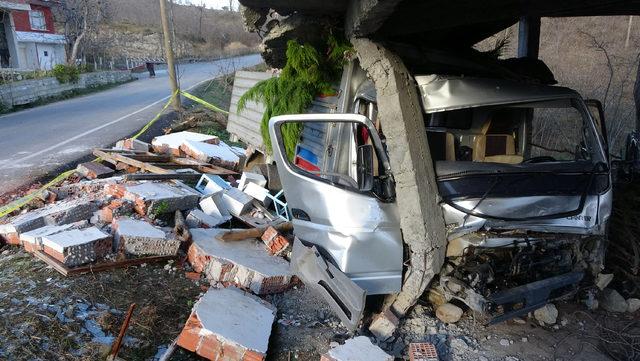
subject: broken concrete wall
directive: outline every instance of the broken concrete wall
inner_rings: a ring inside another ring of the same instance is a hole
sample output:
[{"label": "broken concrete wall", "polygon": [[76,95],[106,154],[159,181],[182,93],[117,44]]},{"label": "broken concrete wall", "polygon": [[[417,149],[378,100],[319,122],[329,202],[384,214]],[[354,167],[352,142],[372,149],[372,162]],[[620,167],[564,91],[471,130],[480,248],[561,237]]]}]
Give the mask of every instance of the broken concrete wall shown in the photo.
[{"label": "broken concrete wall", "polygon": [[428,145],[420,102],[415,81],[399,57],[379,44],[367,39],[351,39],[362,68],[366,71],[375,84],[377,94],[378,116],[386,136],[389,156],[396,183],[397,201],[401,219],[401,227],[405,244],[409,251],[408,269],[405,274],[402,291],[395,298],[391,307],[396,315],[403,316],[425,290],[431,280],[440,270],[443,265],[446,247],[446,238],[445,225],[442,211],[438,204],[439,200],[438,191]]}]

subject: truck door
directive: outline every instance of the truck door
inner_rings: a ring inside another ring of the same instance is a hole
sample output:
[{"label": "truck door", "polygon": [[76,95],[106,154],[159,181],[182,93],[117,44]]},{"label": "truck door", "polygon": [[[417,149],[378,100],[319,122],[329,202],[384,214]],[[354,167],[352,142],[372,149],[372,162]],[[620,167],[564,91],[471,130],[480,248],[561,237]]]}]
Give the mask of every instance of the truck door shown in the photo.
[{"label": "truck door", "polygon": [[377,130],[367,117],[357,114],[301,114],[274,117],[270,121],[269,127],[273,148],[273,152],[294,226],[294,232],[299,241],[294,247],[292,266],[298,276],[321,292],[337,312],[345,324],[355,327],[361,315],[365,294],[385,294],[398,292],[401,288],[402,276],[403,249],[394,191],[395,187],[388,160]]}]

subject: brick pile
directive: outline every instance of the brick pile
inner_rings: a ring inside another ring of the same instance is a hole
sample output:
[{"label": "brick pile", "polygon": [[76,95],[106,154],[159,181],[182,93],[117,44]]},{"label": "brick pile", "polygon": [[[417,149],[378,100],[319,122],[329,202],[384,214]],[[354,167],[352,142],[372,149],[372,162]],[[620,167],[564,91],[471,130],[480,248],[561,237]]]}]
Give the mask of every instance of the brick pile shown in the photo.
[{"label": "brick pile", "polygon": [[161,256],[176,255],[180,245],[180,241],[172,237],[168,237],[163,230],[157,228],[145,221],[126,218],[113,219],[112,225],[112,229],[114,233],[114,249],[118,252],[123,252],[127,254],[139,256]]},{"label": "brick pile", "polygon": [[188,251],[188,259],[195,271],[204,273],[211,282],[217,282],[235,285],[241,288],[250,290],[254,293],[260,295],[278,293],[287,290],[291,285],[293,280],[289,268],[288,262],[280,257],[272,257],[266,253],[263,246],[253,239],[241,241],[225,242],[216,239],[224,230],[218,229],[191,229],[191,233],[193,242]]},{"label": "brick pile", "polygon": [[112,243],[112,237],[95,227],[83,229],[73,229],[42,237],[43,251],[65,265],[73,267],[92,262],[111,253]]},{"label": "brick pile", "polygon": [[178,345],[203,357],[210,360],[241,361],[260,361],[265,359],[272,326],[275,319],[276,310],[273,306],[257,297],[232,287],[223,289],[210,288],[207,292],[194,306],[192,313],[177,340]]},{"label": "brick pile", "polygon": [[143,182],[136,184],[124,186],[124,193],[121,187],[114,189],[114,197],[122,194],[121,198],[132,201],[135,209],[137,213],[153,217],[160,214],[169,213],[173,213],[177,210],[187,210],[195,208],[198,204],[200,198],[200,194],[191,188],[179,182],[174,183],[160,182]]},{"label": "brick pile", "polygon": [[261,239],[267,247],[267,251],[272,255],[279,255],[283,253],[289,248],[290,242],[283,236],[273,227],[268,227],[266,231],[262,235]]}]

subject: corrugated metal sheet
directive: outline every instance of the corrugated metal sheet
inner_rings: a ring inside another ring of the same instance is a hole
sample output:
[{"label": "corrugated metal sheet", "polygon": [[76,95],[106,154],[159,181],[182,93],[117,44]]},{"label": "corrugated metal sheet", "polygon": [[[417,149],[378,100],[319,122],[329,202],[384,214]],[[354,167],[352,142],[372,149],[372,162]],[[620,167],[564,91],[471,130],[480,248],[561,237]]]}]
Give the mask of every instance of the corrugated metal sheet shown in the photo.
[{"label": "corrugated metal sheet", "polygon": [[252,146],[264,153],[264,146],[260,130],[260,123],[265,109],[263,104],[254,102],[248,102],[246,109],[238,115],[237,108],[239,98],[253,86],[257,83],[262,80],[268,79],[274,76],[271,72],[259,72],[237,71],[235,77],[227,127],[227,131],[248,145]]}]

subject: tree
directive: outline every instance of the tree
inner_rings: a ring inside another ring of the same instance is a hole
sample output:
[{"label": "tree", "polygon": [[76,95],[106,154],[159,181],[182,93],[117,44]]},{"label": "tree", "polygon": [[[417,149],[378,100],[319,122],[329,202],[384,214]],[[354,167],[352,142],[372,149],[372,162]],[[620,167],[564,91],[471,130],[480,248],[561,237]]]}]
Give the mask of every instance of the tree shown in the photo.
[{"label": "tree", "polygon": [[67,60],[70,65],[74,65],[78,56],[79,51],[84,42],[87,37],[97,32],[98,26],[108,16],[107,5],[105,1],[97,0],[62,0],[58,9],[57,19],[64,25],[64,31],[68,40],[67,53]]}]

